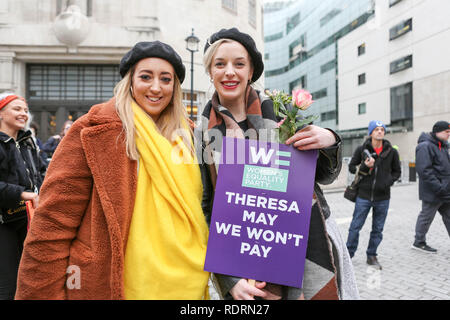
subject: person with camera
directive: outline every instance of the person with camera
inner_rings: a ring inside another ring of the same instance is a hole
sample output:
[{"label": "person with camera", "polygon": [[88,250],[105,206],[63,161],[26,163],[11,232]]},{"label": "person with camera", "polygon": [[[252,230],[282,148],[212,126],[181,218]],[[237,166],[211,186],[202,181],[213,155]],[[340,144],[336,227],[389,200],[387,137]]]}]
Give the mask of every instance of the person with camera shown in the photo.
[{"label": "person with camera", "polygon": [[368,128],[369,138],[360,146],[356,149],[349,164],[349,169],[351,173],[355,173],[359,164],[359,169],[358,173],[361,177],[358,188],[358,194],[355,203],[352,221],[350,225],[347,242],[347,246],[350,256],[353,257],[358,247],[359,235],[360,231],[363,227],[370,209],[372,208],[372,229],[366,253],[367,255],[367,264],[375,267],[381,270],[381,266],[377,258],[377,249],[382,240],[382,234],[386,219],[389,207],[390,195],[390,188],[401,175],[401,167],[397,150],[393,148],[390,142],[385,139],[386,127],[381,121],[370,121]]}]

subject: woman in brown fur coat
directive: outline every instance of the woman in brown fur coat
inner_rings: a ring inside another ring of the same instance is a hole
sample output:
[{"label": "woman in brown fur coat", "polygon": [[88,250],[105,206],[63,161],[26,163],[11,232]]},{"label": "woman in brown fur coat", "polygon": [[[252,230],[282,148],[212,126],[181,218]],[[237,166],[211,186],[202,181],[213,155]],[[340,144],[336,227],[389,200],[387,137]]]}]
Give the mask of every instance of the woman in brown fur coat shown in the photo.
[{"label": "woman in brown fur coat", "polygon": [[[204,299],[209,275],[203,269],[207,238],[207,225],[201,209],[201,181],[199,166],[175,166],[170,156],[170,149],[176,145],[193,153],[186,112],[181,99],[181,83],[186,72],[181,59],[171,47],[158,41],[137,43],[121,60],[120,71],[123,78],[116,86],[114,98],[105,103],[93,106],[89,112],[75,122],[57,149],[49,167],[42,189],[39,207],[36,212],[26,241],[18,278],[17,299]],[[178,183],[179,175],[190,174],[186,187]],[[180,229],[184,232],[171,233]],[[178,285],[184,280],[185,286]]]}]

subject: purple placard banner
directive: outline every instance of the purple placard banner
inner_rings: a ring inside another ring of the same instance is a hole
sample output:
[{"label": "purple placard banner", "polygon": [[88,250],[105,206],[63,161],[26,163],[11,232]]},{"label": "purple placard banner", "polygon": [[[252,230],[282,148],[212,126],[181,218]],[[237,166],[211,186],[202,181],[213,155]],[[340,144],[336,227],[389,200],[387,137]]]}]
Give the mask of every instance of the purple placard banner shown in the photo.
[{"label": "purple placard banner", "polygon": [[254,140],[248,140],[224,137],[215,193],[206,258],[204,267],[206,271],[301,288],[302,284],[307,245],[317,158],[317,150],[307,151],[299,151],[291,146]]}]

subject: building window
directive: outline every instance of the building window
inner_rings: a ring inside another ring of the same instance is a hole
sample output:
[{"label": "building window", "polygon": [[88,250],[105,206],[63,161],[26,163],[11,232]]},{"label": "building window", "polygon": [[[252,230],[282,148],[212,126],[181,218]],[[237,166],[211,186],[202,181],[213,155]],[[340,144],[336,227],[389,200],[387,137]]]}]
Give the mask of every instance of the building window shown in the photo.
[{"label": "building window", "polygon": [[292,92],[292,90],[293,90],[300,87],[300,88],[305,89],[307,85],[306,76],[307,75],[304,75],[299,78],[289,83],[289,91]]},{"label": "building window", "polygon": [[334,9],[320,19],[320,25],[321,27],[328,23],[330,21],[337,15],[342,11],[338,9]]},{"label": "building window", "polygon": [[264,59],[267,60],[269,60],[269,56],[270,57],[269,53],[265,53],[264,55]]},{"label": "building window", "polygon": [[336,111],[334,110],[330,111],[322,113],[321,114],[321,121],[325,121],[334,120],[336,119]]},{"label": "building window", "polygon": [[327,96],[327,89],[325,88],[323,89],[322,89],[311,94],[313,100],[317,100]]},{"label": "building window", "polygon": [[26,71],[26,97],[35,121],[40,125],[40,131],[39,135],[41,139],[47,139],[53,135],[58,134],[64,121],[68,119],[76,120],[89,110],[92,105],[109,100],[113,95],[113,90],[117,82],[121,81],[117,65],[87,65],[65,64],[60,65],[56,64],[27,64]]},{"label": "building window", "polygon": [[300,22],[300,12],[298,12],[298,13],[291,17],[287,19],[286,24],[286,34],[289,34]]},{"label": "building window", "polygon": [[412,61],[412,55],[411,55],[404,57],[394,61],[390,63],[390,74],[393,74],[412,67],[413,62]]},{"label": "building window", "polygon": [[249,24],[256,28],[256,16],[257,12],[256,7],[256,0],[248,0],[248,16]]},{"label": "building window", "polygon": [[60,101],[104,101],[113,97],[113,88],[120,79],[118,66],[114,65],[60,65],[40,64],[38,65],[30,64],[27,69],[29,82],[28,89],[28,100],[33,101],[43,101],[47,100]]},{"label": "building window", "polygon": [[404,35],[405,34],[411,31],[412,31],[412,18],[411,18],[407,20],[406,20],[395,26],[391,28],[389,32],[390,34],[390,40],[393,40]]},{"label": "building window", "polygon": [[366,83],[366,74],[364,73],[359,75],[358,76],[358,85],[361,85]]},{"label": "building window", "polygon": [[222,7],[227,9],[235,13],[237,13],[237,0],[222,0]]},{"label": "building window", "polygon": [[366,112],[366,103],[362,103],[358,104],[358,114],[365,114]]},{"label": "building window", "polygon": [[395,87],[391,88],[390,93],[390,100],[391,106],[390,110],[391,122],[391,126],[400,126],[405,128],[409,131],[413,130],[412,129],[413,111],[413,91],[412,82],[411,82]]},{"label": "building window", "polygon": [[265,77],[271,77],[283,74],[289,71],[289,64],[288,66],[277,69],[272,70],[268,71],[265,71]]},{"label": "building window", "polygon": [[325,64],[321,66],[321,74],[325,73],[326,72],[335,68],[336,64],[336,60],[334,59]]},{"label": "building window", "polygon": [[87,5],[86,14],[89,17],[93,16],[92,15],[92,0],[87,0],[86,3],[87,1]]},{"label": "building window", "polygon": [[[200,105],[199,96],[197,92],[193,92],[193,105],[192,110],[193,120],[196,121],[199,108],[197,107]],[[188,92],[184,92],[183,90],[183,103],[186,107],[188,117],[191,117],[191,95],[190,91]]]},{"label": "building window", "polygon": [[397,4],[403,0],[389,0],[389,7],[391,7]]},{"label": "building window", "polygon": [[283,36],[283,32],[281,32],[276,34],[275,34],[264,37],[264,42],[269,42],[277,40],[282,38]]},{"label": "building window", "polygon": [[78,5],[80,8],[82,13],[88,17],[92,16],[92,0],[80,0],[76,1],[72,0],[57,0],[57,15],[58,15],[63,12],[71,5]]},{"label": "building window", "polygon": [[289,56],[290,62],[291,62],[299,57],[300,57],[300,61],[301,61],[305,60],[302,58],[306,58],[306,47],[305,49],[306,43],[306,34],[302,34],[299,39],[296,40],[289,45]]},{"label": "building window", "polygon": [[367,22],[368,19],[374,14],[366,12],[361,16],[338,31],[314,47],[310,48],[301,55],[289,62],[289,64],[280,68],[266,71],[265,74],[266,77],[270,77],[280,75],[287,72],[291,69],[310,58],[314,56],[329,46],[335,43],[339,39],[362,25]]},{"label": "building window", "polygon": [[359,46],[358,47],[358,56],[360,56],[364,54],[365,54],[366,48],[366,44],[364,43]]}]

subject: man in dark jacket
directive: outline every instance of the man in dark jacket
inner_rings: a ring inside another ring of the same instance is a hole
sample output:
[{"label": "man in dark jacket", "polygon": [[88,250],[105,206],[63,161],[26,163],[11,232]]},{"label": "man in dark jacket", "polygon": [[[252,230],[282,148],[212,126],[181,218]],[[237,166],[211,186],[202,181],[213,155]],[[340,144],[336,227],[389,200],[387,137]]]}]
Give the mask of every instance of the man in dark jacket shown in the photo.
[{"label": "man in dark jacket", "polygon": [[368,129],[369,139],[356,149],[349,165],[350,172],[355,173],[357,164],[359,167],[359,174],[361,178],[358,189],[358,195],[355,203],[355,207],[347,241],[347,246],[350,256],[353,257],[357,249],[359,238],[359,233],[363,226],[371,207],[373,212],[372,219],[372,229],[367,251],[367,263],[380,269],[382,268],[377,259],[377,249],[382,239],[382,234],[389,206],[390,196],[390,188],[393,184],[401,175],[401,169],[398,152],[391,145],[389,141],[384,139],[386,127],[381,121],[370,121]]},{"label": "man in dark jacket", "polygon": [[428,133],[422,133],[418,140],[418,144],[416,148],[416,169],[419,175],[419,199],[422,200],[422,210],[418,217],[415,230],[415,241],[412,248],[431,253],[435,253],[438,251],[426,244],[425,237],[434,218],[437,210],[441,214],[445,226],[450,236],[450,161],[448,140],[450,136],[450,123],[446,121],[438,121],[433,127],[432,132]]}]

